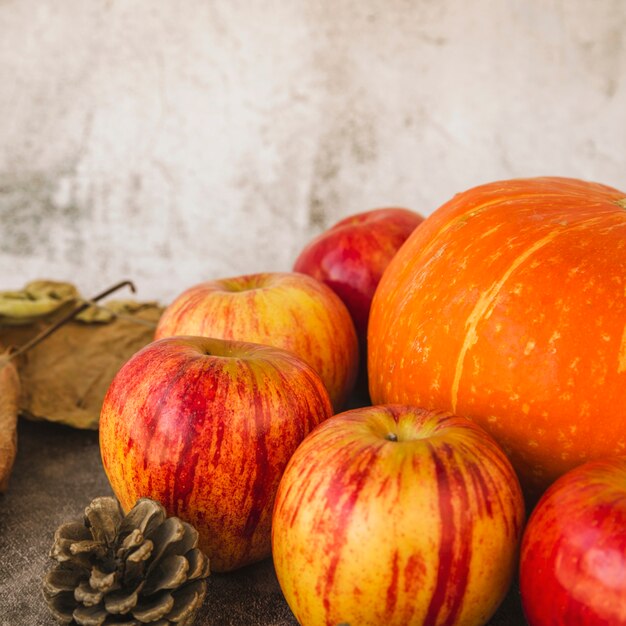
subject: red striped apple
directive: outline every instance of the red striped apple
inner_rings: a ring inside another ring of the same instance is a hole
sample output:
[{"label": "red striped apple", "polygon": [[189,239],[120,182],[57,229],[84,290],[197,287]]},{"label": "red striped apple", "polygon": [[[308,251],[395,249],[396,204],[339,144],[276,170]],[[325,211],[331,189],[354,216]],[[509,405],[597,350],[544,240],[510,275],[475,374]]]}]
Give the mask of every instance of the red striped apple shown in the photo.
[{"label": "red striped apple", "polygon": [[406,208],[379,208],[352,215],[343,219],[311,241],[301,252],[294,264],[294,271],[308,274],[323,282],[335,291],[346,305],[353,319],[364,355],[368,319],[373,295],[384,271],[397,251],[412,232],[425,219],[420,215]]},{"label": "red striped apple", "polygon": [[169,513],[195,525],[200,535],[200,547],[210,558],[213,571],[231,570],[270,556],[270,524],[275,493],[282,473],[291,455],[307,433],[333,413],[325,386],[312,368],[292,353],[268,346],[196,337],[176,337],[153,342],[134,355],[117,373],[104,399],[100,422],[100,445],[104,468],[115,494],[127,512],[140,497],[150,497],[162,503]]},{"label": "red striped apple", "polygon": [[355,383],[358,366],[358,345],[354,327],[346,307],[330,288],[305,274],[276,272],[249,275],[205,282],[194,286],[179,295],[165,310],[159,322],[155,337],[160,338],[178,335],[195,335],[266,344],[292,351],[308,363],[317,371],[327,388],[335,411],[342,408]]},{"label": "red striped apple", "polygon": [[273,515],[272,548],[278,581],[297,620],[304,625],[362,624],[388,626],[485,624],[506,594],[517,564],[518,546],[524,519],[524,504],[518,480],[507,458],[491,437],[468,419],[407,406],[391,405],[360,408],[344,412],[326,421],[305,438],[289,462],[279,486]]},{"label": "red striped apple", "polygon": [[590,461],[564,474],[546,491],[531,515],[523,537],[520,564],[520,588],[523,607],[530,626],[626,626],[626,457],[621,457]]}]

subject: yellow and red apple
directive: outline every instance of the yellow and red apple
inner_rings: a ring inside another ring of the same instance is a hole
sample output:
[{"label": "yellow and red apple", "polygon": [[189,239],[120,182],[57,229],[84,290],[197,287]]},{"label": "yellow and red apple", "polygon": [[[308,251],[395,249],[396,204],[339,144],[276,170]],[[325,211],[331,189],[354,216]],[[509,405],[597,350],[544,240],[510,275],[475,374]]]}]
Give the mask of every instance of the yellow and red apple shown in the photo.
[{"label": "yellow and red apple", "polygon": [[355,384],[358,367],[358,344],[354,327],[349,313],[339,297],[327,286],[305,274],[276,272],[254,274],[205,282],[191,287],[178,296],[165,310],[159,322],[155,335],[156,339],[178,335],[193,335],[266,344],[291,351],[308,363],[318,372],[328,391],[335,411],[342,408]]},{"label": "yellow and red apple", "polygon": [[626,457],[621,456],[588,462],[564,474],[548,488],[533,511],[523,537],[520,564],[520,589],[524,611],[530,626],[626,626]]},{"label": "yellow and red apple", "polygon": [[162,503],[170,514],[192,523],[199,531],[201,549],[209,556],[213,571],[231,570],[270,556],[270,532],[272,509],[278,483],[290,457],[307,433],[333,413],[326,389],[315,370],[292,353],[269,346],[197,337],[176,337],[153,342],[134,355],[117,373],[104,399],[100,422],[100,445],[104,468],[115,494],[126,512],[142,497],[149,497]]},{"label": "yellow and red apple", "polygon": [[506,595],[515,571],[524,518],[524,504],[518,480],[506,456],[487,433],[468,419],[406,406],[390,405],[359,408],[331,417],[308,435],[293,455],[280,482],[273,515],[272,548],[277,577],[287,601],[300,624],[311,626],[346,623],[387,626],[440,625],[452,626],[485,624]]}]

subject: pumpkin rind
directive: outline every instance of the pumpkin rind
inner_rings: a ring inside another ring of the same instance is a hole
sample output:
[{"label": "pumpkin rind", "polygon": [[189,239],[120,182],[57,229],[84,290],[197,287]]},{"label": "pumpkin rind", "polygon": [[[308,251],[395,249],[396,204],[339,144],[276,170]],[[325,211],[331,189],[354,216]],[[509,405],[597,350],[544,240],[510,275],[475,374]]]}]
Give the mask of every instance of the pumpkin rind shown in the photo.
[{"label": "pumpkin rind", "polygon": [[534,178],[489,183],[458,195],[429,216],[404,244],[383,275],[372,304],[368,336],[368,368],[372,403],[409,403],[471,417],[490,432],[503,446],[528,490],[541,490],[561,474],[588,459],[626,451],[626,213],[622,203],[626,194],[603,185],[565,178]]}]

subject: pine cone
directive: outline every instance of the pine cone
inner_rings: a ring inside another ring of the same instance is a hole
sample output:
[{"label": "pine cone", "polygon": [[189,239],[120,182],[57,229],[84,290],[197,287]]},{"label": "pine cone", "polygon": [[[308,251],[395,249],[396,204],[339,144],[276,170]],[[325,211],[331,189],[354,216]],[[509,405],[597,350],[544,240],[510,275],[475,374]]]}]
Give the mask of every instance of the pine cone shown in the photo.
[{"label": "pine cone", "polygon": [[57,530],[50,555],[57,563],[44,579],[43,590],[46,601],[55,619],[64,624],[76,623],[86,626],[141,625],[166,626],[170,624],[185,626],[192,624],[206,593],[206,578],[209,574],[209,560],[197,547],[199,534],[191,525],[175,517],[166,517],[165,509],[154,500],[142,497],[125,517],[117,500],[109,496],[94,499],[85,510],[84,521],[63,524]]}]

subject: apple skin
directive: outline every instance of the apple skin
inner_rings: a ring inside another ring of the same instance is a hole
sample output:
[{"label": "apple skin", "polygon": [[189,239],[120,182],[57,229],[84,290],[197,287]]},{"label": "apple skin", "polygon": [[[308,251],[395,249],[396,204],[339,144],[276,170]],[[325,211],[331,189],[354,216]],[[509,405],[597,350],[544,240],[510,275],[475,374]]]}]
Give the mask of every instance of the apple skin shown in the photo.
[{"label": "apple skin", "polygon": [[318,372],[329,393],[335,413],[343,407],[355,384],[359,362],[358,343],[353,323],[345,306],[331,289],[309,276],[292,272],[268,272],[209,281],[191,287],[178,296],[165,310],[160,319],[155,334],[156,339],[178,335],[193,335],[266,344],[291,351],[308,363]]},{"label": "apple skin", "polygon": [[209,557],[213,571],[229,571],[269,556],[271,516],[275,493],[282,473],[291,455],[307,433],[333,413],[324,384],[311,367],[291,353],[268,346],[196,337],[176,337],[153,342],[134,355],[117,373],[105,396],[100,419],[100,447],[104,468],[113,490],[126,512],[142,497],[150,497],[162,503],[169,513],[194,524],[200,534],[200,547]]},{"label": "apple skin", "polygon": [[382,405],[355,409],[332,417],[308,435],[293,455],[280,482],[273,515],[272,548],[277,577],[287,601],[299,623],[307,626],[347,624],[391,626],[485,624],[505,596],[515,571],[524,518],[524,503],[518,480],[506,456],[488,434],[466,418],[400,405]]},{"label": "apple skin", "polygon": [[407,238],[424,219],[420,214],[404,208],[379,208],[356,214],[343,219],[313,239],[302,251],[294,263],[293,271],[305,273],[328,285],[340,297],[347,307],[355,324],[360,343],[362,354],[366,354],[365,345],[370,307],[374,293],[383,273],[390,261]]},{"label": "apple skin", "polygon": [[626,626],[626,456],[588,462],[566,473],[550,486],[533,510],[523,537],[520,561],[520,589],[524,611],[530,626]]}]

